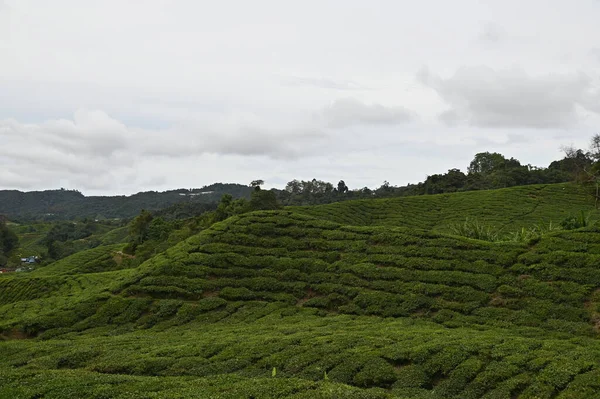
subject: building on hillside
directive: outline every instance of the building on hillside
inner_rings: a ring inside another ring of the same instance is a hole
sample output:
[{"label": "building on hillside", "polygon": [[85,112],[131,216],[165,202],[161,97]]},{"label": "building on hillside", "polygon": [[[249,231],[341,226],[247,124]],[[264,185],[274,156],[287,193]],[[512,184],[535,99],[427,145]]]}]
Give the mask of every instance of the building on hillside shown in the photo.
[{"label": "building on hillside", "polygon": [[39,259],[39,257],[37,256],[28,256],[30,257],[21,258],[21,263],[26,264],[36,264]]}]

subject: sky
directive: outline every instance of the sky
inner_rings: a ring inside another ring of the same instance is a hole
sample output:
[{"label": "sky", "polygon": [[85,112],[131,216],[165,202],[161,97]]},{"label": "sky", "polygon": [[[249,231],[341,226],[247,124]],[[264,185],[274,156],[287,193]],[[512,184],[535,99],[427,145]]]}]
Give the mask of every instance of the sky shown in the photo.
[{"label": "sky", "polygon": [[36,190],[62,188],[77,189],[88,195],[130,194],[142,191],[200,187],[216,182],[248,183],[259,178],[269,187],[283,188],[291,179],[338,181],[343,178],[350,188],[379,187],[385,179],[395,186],[418,182],[430,175],[456,167],[464,171],[477,152],[496,152],[542,168],[562,157],[561,146],[587,147],[590,137],[600,131],[600,0],[518,0],[421,0],[301,0],[208,1],[198,0],[0,0],[0,189]]}]

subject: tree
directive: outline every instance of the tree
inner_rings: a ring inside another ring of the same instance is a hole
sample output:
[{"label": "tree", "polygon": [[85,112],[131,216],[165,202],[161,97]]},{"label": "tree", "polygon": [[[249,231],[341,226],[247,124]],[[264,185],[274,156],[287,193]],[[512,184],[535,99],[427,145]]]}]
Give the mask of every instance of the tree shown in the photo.
[{"label": "tree", "polygon": [[4,254],[4,255],[8,255],[13,249],[17,248],[19,241],[18,236],[10,229],[8,227],[3,221],[0,225],[0,252]]},{"label": "tree", "polygon": [[251,210],[273,210],[278,209],[281,207],[277,201],[277,197],[274,191],[270,190],[257,190],[252,193],[250,202],[250,206]]},{"label": "tree", "polygon": [[302,187],[301,182],[295,179],[286,184],[285,191],[291,194],[297,194],[301,193],[302,189]]},{"label": "tree", "polygon": [[233,199],[232,195],[228,194],[224,194],[221,198],[221,199],[217,208],[215,212],[215,217],[216,221],[218,221],[225,220],[229,215],[228,209],[233,201]]},{"label": "tree", "polygon": [[340,180],[338,183],[337,188],[337,192],[341,194],[343,194],[347,193],[349,189],[348,188],[345,183],[344,180]]},{"label": "tree", "polygon": [[359,190],[360,194],[365,197],[369,197],[372,196],[373,192],[371,189],[366,186]]},{"label": "tree", "polygon": [[169,235],[173,229],[173,226],[169,223],[165,221],[162,217],[153,218],[148,227],[147,236],[148,240],[154,240],[158,241],[167,239]]},{"label": "tree", "polygon": [[435,174],[427,177],[424,183],[425,193],[428,194],[434,194],[450,192],[455,192],[463,189],[467,181],[467,176],[457,168],[451,169],[445,174]]},{"label": "tree", "polygon": [[596,162],[600,161],[600,134],[595,134],[591,139],[590,143],[590,147],[589,156]]},{"label": "tree", "polygon": [[561,166],[568,165],[577,168],[582,168],[584,174],[580,174],[581,178],[580,182],[584,184],[592,184],[594,188],[595,207],[597,210],[600,197],[600,134],[595,134],[590,140],[589,151],[584,154],[582,150],[577,150],[572,146],[565,146],[562,149],[566,157],[562,161]]},{"label": "tree", "polygon": [[585,173],[589,176],[589,181],[594,184],[595,188],[595,208],[598,209],[598,203],[600,199],[600,134],[595,134],[590,141],[590,150],[587,155],[593,160],[593,164],[589,167],[584,168]]},{"label": "tree", "polygon": [[150,224],[153,219],[153,215],[148,211],[142,210],[138,216],[133,220],[130,226],[129,231],[130,240],[134,251],[136,246],[142,244],[148,237],[149,230]]},{"label": "tree", "polygon": [[307,181],[292,180],[286,184],[285,190],[279,192],[278,196],[282,203],[286,205],[308,205],[326,203],[331,202],[334,196],[333,194],[337,191],[331,183],[315,179]]},{"label": "tree", "polygon": [[[214,213],[213,222],[216,222],[224,220],[231,216],[244,213],[250,211],[250,206],[247,200],[242,198],[235,200],[233,198],[230,194],[224,194],[221,199],[217,208]],[[264,191],[259,189],[252,192],[252,197]]]},{"label": "tree", "polygon": [[250,183],[250,187],[254,188],[256,190],[260,190],[260,186],[264,185],[264,181],[259,179],[260,180],[254,180]]},{"label": "tree", "polygon": [[592,165],[594,161],[590,156],[590,153],[586,153],[581,149],[577,149],[572,146],[564,146],[560,149],[565,153],[565,157],[562,160],[554,161],[549,165],[548,169],[559,171],[568,174],[573,181],[581,182],[586,181],[589,177],[587,171]]},{"label": "tree", "polygon": [[[508,160],[501,154],[497,153],[483,152],[475,155],[468,168],[468,173],[470,174],[479,173],[484,174],[488,174],[502,166],[505,166]],[[516,162],[520,167],[520,164],[515,160],[511,158],[511,163]]]}]

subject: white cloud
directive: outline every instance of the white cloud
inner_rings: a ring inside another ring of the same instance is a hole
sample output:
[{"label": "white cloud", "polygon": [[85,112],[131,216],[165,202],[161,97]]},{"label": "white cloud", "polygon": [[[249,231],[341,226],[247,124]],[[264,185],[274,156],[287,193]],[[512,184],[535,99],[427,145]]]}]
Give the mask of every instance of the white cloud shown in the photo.
[{"label": "white cloud", "polygon": [[353,81],[338,80],[327,78],[315,78],[307,77],[290,76],[281,79],[286,84],[292,86],[305,86],[328,89],[348,91],[355,90],[370,90],[370,89]]},{"label": "white cloud", "polygon": [[[248,181],[258,178],[286,181],[295,178],[345,179],[350,186],[378,185],[385,179],[398,185],[467,164],[475,151],[498,149],[527,163],[545,165],[555,158],[562,143],[586,143],[599,124],[598,53],[589,49],[598,47],[600,3],[595,0],[579,0],[576,7],[562,0],[541,0],[489,2],[470,0],[412,2],[408,13],[405,1],[381,0],[376,7],[359,0],[282,2],[275,0],[213,2],[188,0],[164,1],[1,0],[0,13],[0,188],[51,188],[63,185],[99,193],[129,193],[141,190],[196,186],[217,181]],[[429,65],[444,79],[429,73],[427,87],[414,82],[415,73],[423,65]],[[464,65],[488,65],[492,68],[460,68]],[[537,150],[543,138],[544,151]]]},{"label": "white cloud", "polygon": [[322,115],[328,127],[337,128],[343,128],[356,125],[365,125],[369,126],[384,125],[394,125],[403,124],[411,121],[415,118],[415,114],[411,111],[401,106],[384,106],[380,104],[366,104],[350,97],[336,100],[322,111]]},{"label": "white cloud", "polygon": [[446,79],[433,75],[426,69],[421,70],[418,75],[419,80],[436,91],[451,108],[440,115],[440,119],[447,124],[453,124],[460,120],[464,120],[471,125],[483,127],[534,128],[549,128],[573,126],[579,122],[577,106],[582,106],[590,110],[595,110],[595,96],[593,92],[592,80],[584,73],[555,74],[532,76],[520,68],[516,68],[496,70],[483,67],[460,67],[452,77]]},{"label": "white cloud", "polygon": [[482,30],[479,35],[479,38],[481,42],[494,44],[503,40],[507,36],[506,31],[502,27],[497,24],[493,22],[488,22],[483,26]]},{"label": "white cloud", "polygon": [[231,130],[221,127],[208,127],[201,125],[191,126],[180,126],[161,131],[144,131],[145,139],[139,144],[143,155],[156,156],[190,156],[208,153],[225,155],[264,156],[277,159],[282,158],[294,158],[301,157],[306,154],[306,149],[316,145],[327,137],[325,133],[315,128],[300,129],[284,129],[262,128],[254,126],[239,126]]},{"label": "white cloud", "polygon": [[[230,115],[225,118],[209,118],[205,115],[197,119],[166,129],[142,129],[129,127],[100,110],[77,110],[72,119],[51,120],[37,124],[25,124],[12,119],[0,120],[0,162],[3,166],[0,175],[0,187],[32,188],[65,185],[82,189],[101,190],[130,181],[132,171],[136,170],[141,162],[152,159],[158,164],[212,154],[219,156],[266,157],[272,159],[297,159],[317,154],[327,136],[323,131],[313,127],[286,128],[262,127],[260,119],[251,115],[241,116]],[[157,183],[166,181],[165,177],[149,175],[141,171],[134,174],[134,181],[141,181]]]}]

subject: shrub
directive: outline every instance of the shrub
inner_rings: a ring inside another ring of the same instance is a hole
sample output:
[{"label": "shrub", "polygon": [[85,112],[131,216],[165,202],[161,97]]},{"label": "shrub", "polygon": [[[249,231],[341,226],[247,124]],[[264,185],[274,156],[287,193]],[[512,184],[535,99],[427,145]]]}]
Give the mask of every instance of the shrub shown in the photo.
[{"label": "shrub", "polygon": [[397,379],[394,367],[392,366],[382,358],[375,358],[365,364],[361,370],[353,377],[353,383],[360,387],[390,387]]},{"label": "shrub", "polygon": [[467,218],[464,222],[452,224],[448,227],[451,234],[480,240],[489,241],[493,242],[499,240],[499,233],[492,228],[481,223],[476,219],[471,218]]}]

